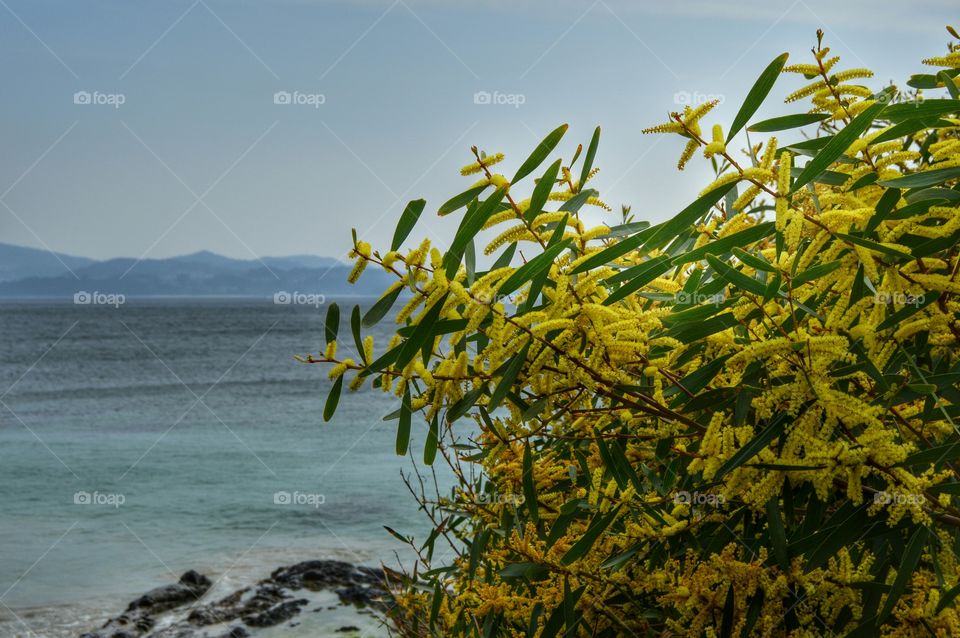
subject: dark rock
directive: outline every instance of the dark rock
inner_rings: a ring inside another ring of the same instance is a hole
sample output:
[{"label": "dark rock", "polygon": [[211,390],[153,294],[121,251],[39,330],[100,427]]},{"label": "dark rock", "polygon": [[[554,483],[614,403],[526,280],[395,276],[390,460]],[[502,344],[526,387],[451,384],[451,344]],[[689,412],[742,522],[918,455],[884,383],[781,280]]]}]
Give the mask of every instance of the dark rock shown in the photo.
[{"label": "dark rock", "polygon": [[200,599],[212,585],[211,581],[206,577],[192,570],[183,575],[178,583],[159,587],[152,590],[130,603],[127,609],[127,613],[137,610],[147,613],[160,613]]},{"label": "dark rock", "polygon": [[302,607],[310,602],[305,599],[299,599],[285,602],[278,604],[260,613],[243,617],[244,622],[249,626],[256,627],[268,627],[277,625],[286,621],[300,613]]}]

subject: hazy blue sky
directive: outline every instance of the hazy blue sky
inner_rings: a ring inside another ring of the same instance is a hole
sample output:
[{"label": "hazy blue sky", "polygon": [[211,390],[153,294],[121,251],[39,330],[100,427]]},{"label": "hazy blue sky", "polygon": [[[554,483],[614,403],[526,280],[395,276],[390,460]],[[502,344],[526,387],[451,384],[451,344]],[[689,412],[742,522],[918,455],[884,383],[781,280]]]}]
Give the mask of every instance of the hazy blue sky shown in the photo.
[{"label": "hazy blue sky", "polygon": [[[957,17],[955,0],[901,2],[798,0],[794,2],[630,2],[626,0],[433,2],[417,0],[314,1],[301,0],[0,0],[0,141],[0,240],[100,258],[122,255],[160,257],[207,249],[237,257],[299,253],[344,255],[352,226],[375,245],[388,244],[395,219],[408,199],[426,197],[429,211],[470,183],[456,172],[469,160],[470,145],[506,153],[508,175],[546,132],[565,121],[572,125],[561,149],[565,157],[600,124],[604,127],[596,186],[610,204],[631,203],[639,219],[662,220],[689,202],[710,178],[702,161],[680,174],[673,167],[682,145],[677,139],[641,135],[640,128],[662,121],[680,91],[696,97],[717,93],[726,100],[715,112],[719,121],[729,122],[758,73],[777,54],[790,50],[793,61],[804,59],[820,26],[846,66],[868,66],[877,71],[875,86],[905,79],[926,56],[942,53],[948,38],[943,26]],[[798,111],[780,100],[799,80],[782,78],[761,117]],[[453,221],[426,215],[414,235],[449,236]],[[511,95],[524,104],[474,104],[477,91]],[[322,104],[274,104],[276,91],[299,92],[302,101]],[[105,104],[75,104],[74,93],[84,92]]]}]

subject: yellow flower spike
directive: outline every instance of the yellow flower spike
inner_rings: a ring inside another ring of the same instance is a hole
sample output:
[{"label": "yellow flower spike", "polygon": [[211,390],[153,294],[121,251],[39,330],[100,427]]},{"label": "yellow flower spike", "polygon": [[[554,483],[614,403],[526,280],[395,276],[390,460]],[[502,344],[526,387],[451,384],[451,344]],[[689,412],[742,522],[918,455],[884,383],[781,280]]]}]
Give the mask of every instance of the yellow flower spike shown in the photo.
[{"label": "yellow flower spike", "polygon": [[791,171],[792,165],[792,154],[785,150],[781,152],[778,168],[777,193],[782,196],[789,194],[790,188]]},{"label": "yellow flower spike", "polygon": [[460,169],[460,174],[463,176],[467,176],[481,172],[485,166],[488,168],[500,162],[504,159],[504,153],[495,153],[484,158],[479,162],[472,163]]},{"label": "yellow flower spike", "polygon": [[689,140],[687,143],[682,153],[677,165],[679,170],[683,170],[686,164],[696,151],[699,145],[699,143],[695,140]]},{"label": "yellow flower spike", "polygon": [[325,359],[332,360],[336,358],[337,346],[337,341],[331,341],[327,343],[324,355]]},{"label": "yellow flower spike", "polygon": [[724,138],[721,125],[716,123],[712,128],[712,140],[705,148],[704,153],[704,157],[709,159],[715,155],[724,153],[726,150]]},{"label": "yellow flower spike", "polygon": [[777,137],[771,137],[767,142],[765,150],[759,164],[760,168],[768,170],[772,168],[777,148]]},{"label": "yellow flower spike", "polygon": [[503,175],[499,174],[495,174],[490,177],[490,182],[494,187],[498,189],[503,188],[509,191],[510,183]]},{"label": "yellow flower spike", "polygon": [[683,116],[683,121],[686,126],[691,127],[695,124],[720,103],[720,99],[715,99],[706,101],[693,108],[686,106]]},{"label": "yellow flower spike", "polygon": [[334,380],[343,375],[351,366],[355,365],[355,362],[349,358],[335,365],[329,372],[329,379]]},{"label": "yellow flower spike", "polygon": [[349,283],[354,284],[358,280],[360,276],[366,268],[368,262],[364,259],[360,258],[355,264],[349,274],[347,279]]}]

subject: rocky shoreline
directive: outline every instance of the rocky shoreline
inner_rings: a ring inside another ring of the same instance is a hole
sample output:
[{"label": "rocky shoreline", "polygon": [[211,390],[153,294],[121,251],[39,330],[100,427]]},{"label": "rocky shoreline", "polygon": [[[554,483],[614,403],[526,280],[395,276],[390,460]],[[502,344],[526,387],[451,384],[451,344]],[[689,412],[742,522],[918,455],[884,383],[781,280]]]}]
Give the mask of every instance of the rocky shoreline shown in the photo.
[{"label": "rocky shoreline", "polygon": [[[178,582],[153,589],[131,602],[122,614],[109,620],[99,629],[81,634],[79,638],[252,638],[266,628],[297,627],[304,613],[324,613],[340,606],[356,608],[356,613],[382,617],[388,609],[388,594],[385,588],[388,574],[383,569],[361,566],[334,560],[312,560],[277,569],[267,578],[215,600],[206,600],[214,584],[208,577],[191,570],[182,575]],[[360,628],[350,625],[344,625],[335,631],[345,637],[360,635]],[[338,602],[334,606],[320,594],[333,592]]]}]

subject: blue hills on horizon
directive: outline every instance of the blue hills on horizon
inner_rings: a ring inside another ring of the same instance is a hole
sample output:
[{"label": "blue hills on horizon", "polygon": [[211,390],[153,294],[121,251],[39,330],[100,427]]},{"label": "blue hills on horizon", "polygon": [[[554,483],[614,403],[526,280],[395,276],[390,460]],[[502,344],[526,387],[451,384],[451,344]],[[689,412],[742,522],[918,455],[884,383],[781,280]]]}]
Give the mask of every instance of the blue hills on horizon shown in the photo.
[{"label": "blue hills on horizon", "polygon": [[205,251],[170,258],[154,259],[115,258],[102,261],[0,242],[0,298],[70,298],[79,291],[122,294],[128,297],[171,296],[212,296],[269,297],[281,292],[327,295],[379,295],[390,282],[387,273],[371,269],[353,286],[346,281],[351,265],[331,257],[300,255],[245,260],[232,258]]}]

